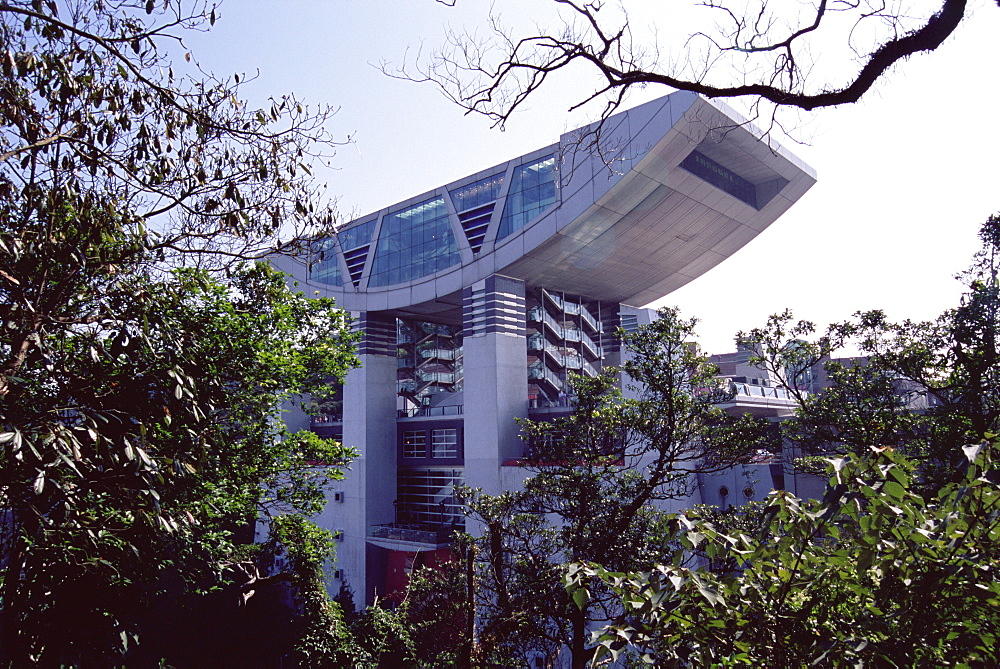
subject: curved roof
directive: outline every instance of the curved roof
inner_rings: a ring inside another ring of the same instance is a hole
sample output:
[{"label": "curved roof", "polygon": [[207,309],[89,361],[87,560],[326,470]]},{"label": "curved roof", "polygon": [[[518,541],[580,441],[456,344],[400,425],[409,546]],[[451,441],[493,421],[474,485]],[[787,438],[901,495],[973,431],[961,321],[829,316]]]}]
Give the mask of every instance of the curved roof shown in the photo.
[{"label": "curved roof", "polygon": [[816,181],[814,171],[781,148],[758,140],[748,122],[726,106],[680,91],[610,117],[601,127],[589,126],[563,135],[559,142],[371,214],[342,227],[311,262],[311,273],[280,261],[275,263],[351,311],[399,310],[427,314],[457,306],[461,289],[496,273],[524,280],[527,284],[615,302],[643,305],[663,296],[703,274],[749,242],[797,201]]}]

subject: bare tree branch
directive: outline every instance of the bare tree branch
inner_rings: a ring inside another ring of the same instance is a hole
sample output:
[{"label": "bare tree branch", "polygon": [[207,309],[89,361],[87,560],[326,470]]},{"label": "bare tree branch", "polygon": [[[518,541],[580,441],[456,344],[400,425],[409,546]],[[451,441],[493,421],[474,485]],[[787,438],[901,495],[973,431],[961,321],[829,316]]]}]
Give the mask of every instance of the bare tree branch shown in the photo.
[{"label": "bare tree branch", "polygon": [[[470,112],[484,114],[501,127],[552,74],[575,65],[584,65],[597,75],[599,81],[592,92],[572,102],[570,110],[601,97],[609,98],[602,118],[621,105],[623,91],[652,84],[694,92],[709,98],[741,97],[785,107],[809,110],[857,102],[891,67],[915,54],[937,49],[967,16],[967,0],[943,0],[935,12],[913,18],[879,0],[821,0],[804,18],[777,16],[767,0],[743,13],[721,0],[705,0],[700,6],[723,14],[728,27],[709,32],[693,32],[685,43],[686,59],[673,67],[648,58],[634,46],[627,13],[613,29],[603,20],[601,3],[583,3],[572,0],[553,0],[569,13],[562,28],[525,36],[501,26],[499,18],[493,16],[491,39],[483,39],[471,33],[449,35],[443,49],[393,70],[383,65],[383,70],[391,76],[436,84],[446,96]],[[809,55],[810,48],[835,34],[858,55],[859,65],[841,77],[842,84],[820,79],[813,71],[815,62]],[[874,21],[875,30],[868,45],[856,46],[857,29]]]}]

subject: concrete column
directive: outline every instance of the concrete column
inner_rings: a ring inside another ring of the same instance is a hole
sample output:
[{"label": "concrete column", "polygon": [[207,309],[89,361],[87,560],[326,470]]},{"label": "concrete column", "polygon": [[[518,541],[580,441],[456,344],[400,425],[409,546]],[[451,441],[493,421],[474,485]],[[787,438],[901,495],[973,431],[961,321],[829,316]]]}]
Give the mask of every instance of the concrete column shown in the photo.
[{"label": "concrete column", "polygon": [[487,494],[501,493],[500,468],[503,461],[522,457],[523,448],[515,418],[527,416],[527,354],[524,282],[494,274],[464,290],[463,301],[464,395],[464,447],[465,481],[469,486],[481,488]]},{"label": "concrete column", "polygon": [[328,502],[324,526],[345,531],[343,542],[338,544],[337,566],[344,571],[344,578],[354,591],[356,605],[363,606],[372,600],[374,587],[379,583],[378,553],[367,549],[366,538],[369,525],[394,522],[393,501],[396,497],[396,325],[394,317],[370,312],[355,314],[362,339],[357,348],[362,367],[349,371],[344,386],[343,443],[358,450],[361,454],[352,464],[343,483],[344,502]]}]

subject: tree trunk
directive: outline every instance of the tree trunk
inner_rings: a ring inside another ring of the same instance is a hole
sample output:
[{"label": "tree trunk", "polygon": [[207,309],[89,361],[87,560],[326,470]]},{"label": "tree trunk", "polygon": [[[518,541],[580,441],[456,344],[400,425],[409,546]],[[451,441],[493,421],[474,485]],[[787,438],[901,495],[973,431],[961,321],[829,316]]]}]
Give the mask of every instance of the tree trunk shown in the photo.
[{"label": "tree trunk", "polygon": [[585,669],[591,657],[591,651],[586,646],[586,609],[582,610],[574,610],[572,616],[571,665],[572,669]]}]

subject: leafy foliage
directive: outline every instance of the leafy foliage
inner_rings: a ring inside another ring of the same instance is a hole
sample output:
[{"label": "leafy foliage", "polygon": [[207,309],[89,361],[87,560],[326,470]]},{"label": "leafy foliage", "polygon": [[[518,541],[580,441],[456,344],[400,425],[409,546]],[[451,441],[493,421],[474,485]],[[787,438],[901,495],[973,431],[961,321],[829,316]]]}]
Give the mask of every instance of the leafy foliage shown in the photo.
[{"label": "leafy foliage", "polygon": [[[838,452],[864,453],[870,448],[895,447],[911,456],[919,472],[916,485],[930,494],[943,484],[953,481],[962,464],[961,446],[979,442],[1000,431],[1000,342],[998,338],[1000,299],[998,272],[1000,268],[1000,217],[990,216],[979,233],[983,246],[971,268],[959,278],[968,286],[959,306],[944,313],[936,321],[891,323],[881,311],[858,313],[852,321],[835,324],[814,342],[807,339],[816,329],[808,322],[793,323],[789,312],[771,318],[766,327],[739,334],[740,343],[760,352],[756,360],[796,392],[800,404],[796,419],[784,424],[784,434],[807,454]],[[798,391],[803,373],[823,365],[833,384],[822,394],[808,395]],[[847,363],[829,358],[847,342],[853,342],[865,358]]]},{"label": "leafy foliage", "polygon": [[[305,161],[331,146],[322,127],[327,111],[311,112],[289,97],[274,101],[268,110],[251,110],[239,99],[240,79],[216,80],[173,49],[185,30],[205,28],[216,19],[213,5],[189,1],[16,0],[0,4],[0,93],[0,245],[0,505],[5,513],[0,529],[0,663],[18,665],[153,662],[172,654],[181,665],[212,628],[222,649],[249,647],[236,628],[253,622],[251,599],[282,579],[260,575],[264,554],[239,547],[258,515],[312,514],[322,502],[321,488],[351,457],[350,450],[313,436],[284,434],[279,417],[281,404],[355,364],[345,316],[328,301],[310,301],[290,291],[281,276],[263,266],[234,267],[233,258],[255,258],[274,249],[280,232],[330,222],[330,212],[317,205]],[[207,269],[227,270],[223,282]]]},{"label": "leafy foliage", "polygon": [[126,648],[94,639],[96,630],[80,625],[79,636],[59,629],[70,618],[90,619],[103,639],[122,635],[138,638],[142,607],[153,598],[201,590],[222,584],[220,566],[234,551],[234,532],[264,512],[314,513],[322,504],[322,487],[351,457],[350,450],[312,435],[285,435],[277,416],[282,400],[327,376],[341,374],[354,363],[344,315],[328,302],[310,300],[290,292],[279,274],[263,265],[238,270],[229,289],[196,270],[179,271],[164,282],[125,276],[110,294],[100,320],[88,328],[67,328],[37,343],[9,387],[3,406],[2,502],[8,516],[1,535],[6,565],[3,587],[4,621],[11,657],[43,657],[50,647],[71,655],[78,644],[95,645],[95,653],[121,654]]},{"label": "leafy foliage", "polygon": [[[456,534],[452,548],[454,558],[433,567],[423,566],[414,571],[410,577],[405,598],[399,609],[414,641],[416,659],[424,666],[471,666],[474,620],[474,544],[470,535]],[[488,664],[485,660],[477,659],[477,664]]]},{"label": "leafy foliage", "polygon": [[612,615],[617,607],[608,590],[596,588],[582,601],[574,601],[561,586],[566,562],[592,561],[614,570],[647,569],[664,555],[663,516],[654,503],[688,497],[692,473],[720,471],[760,447],[764,427],[749,417],[729,418],[716,405],[731,396],[715,380],[716,369],[690,344],[695,321],[682,319],[675,310],[663,309],[656,322],[633,333],[619,333],[628,352],[622,365],[625,393],[614,369],[593,379],[575,378],[576,403],[571,415],[548,422],[525,421],[522,426],[532,450],[524,465],[532,473],[520,490],[489,497],[468,492],[470,509],[486,530],[478,548],[480,594],[477,604],[481,619],[480,642],[516,664],[529,650],[553,657],[562,648],[570,648],[574,666],[583,666],[592,651],[585,641],[587,627]]},{"label": "leafy foliage", "polygon": [[[846,666],[989,666],[998,662],[995,640],[999,625],[1000,586],[993,575],[998,563],[997,540],[1000,536],[1000,477],[994,461],[996,446],[987,443],[964,448],[967,459],[957,482],[944,485],[930,501],[912,491],[911,463],[900,453],[887,449],[831,460],[833,475],[822,500],[803,501],[783,492],[774,492],[764,513],[768,522],[753,534],[724,532],[709,520],[696,514],[676,516],[671,534],[682,547],[672,560],[646,572],[625,574],[586,564],[571,568],[566,580],[571,592],[581,592],[596,579],[621,597],[622,614],[597,635],[598,657],[618,655],[629,643],[641,647],[655,666]],[[686,568],[679,563],[685,550],[700,549],[712,558],[736,559],[740,569],[722,573]]]}]

